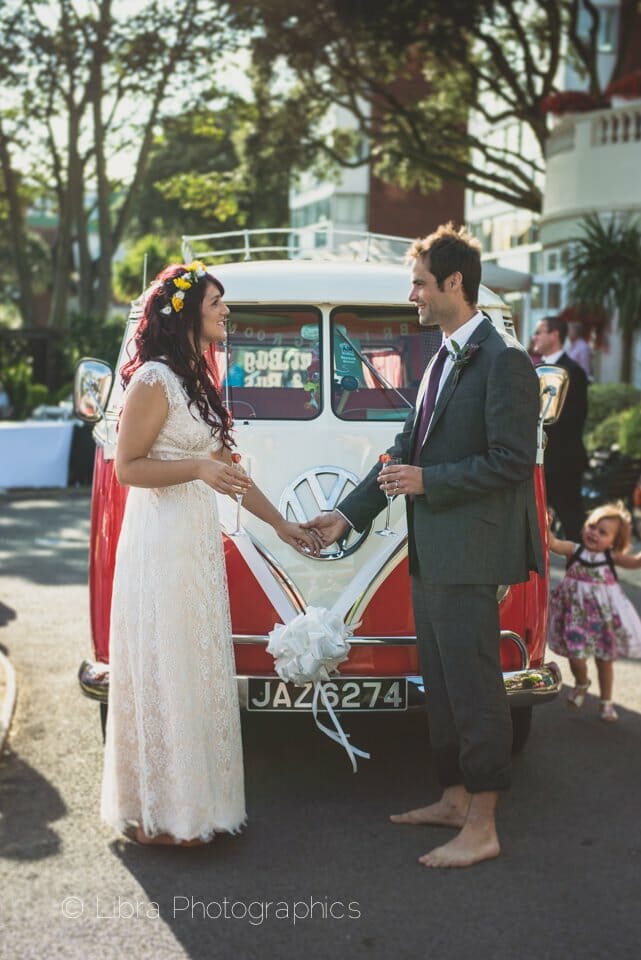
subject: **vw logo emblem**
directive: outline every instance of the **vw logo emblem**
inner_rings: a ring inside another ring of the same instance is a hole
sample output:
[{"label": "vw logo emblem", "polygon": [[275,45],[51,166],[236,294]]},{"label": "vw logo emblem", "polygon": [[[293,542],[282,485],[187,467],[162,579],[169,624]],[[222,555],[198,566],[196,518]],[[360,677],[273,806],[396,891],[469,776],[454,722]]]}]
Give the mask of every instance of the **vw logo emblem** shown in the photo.
[{"label": "vw logo emblem", "polygon": [[[333,510],[338,503],[357,486],[360,481],[357,476],[344,468],[333,466],[317,466],[298,475],[284,490],[280,500],[278,509],[285,518],[297,522],[305,522],[314,518],[320,513]],[[359,533],[351,528],[339,542],[330,546],[318,556],[310,559],[333,560],[348,556],[358,550],[370,532],[371,523],[365,530]]]}]

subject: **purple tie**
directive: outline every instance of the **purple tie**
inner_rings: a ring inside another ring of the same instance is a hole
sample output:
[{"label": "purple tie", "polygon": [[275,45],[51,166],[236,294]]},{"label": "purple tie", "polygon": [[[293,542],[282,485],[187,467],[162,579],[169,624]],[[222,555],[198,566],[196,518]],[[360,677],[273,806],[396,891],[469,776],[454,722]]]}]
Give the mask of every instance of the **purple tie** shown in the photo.
[{"label": "purple tie", "polygon": [[449,352],[446,346],[442,345],[437,355],[429,374],[429,380],[423,401],[412,461],[414,465],[420,465],[420,456],[423,444],[434,409],[444,364]]}]

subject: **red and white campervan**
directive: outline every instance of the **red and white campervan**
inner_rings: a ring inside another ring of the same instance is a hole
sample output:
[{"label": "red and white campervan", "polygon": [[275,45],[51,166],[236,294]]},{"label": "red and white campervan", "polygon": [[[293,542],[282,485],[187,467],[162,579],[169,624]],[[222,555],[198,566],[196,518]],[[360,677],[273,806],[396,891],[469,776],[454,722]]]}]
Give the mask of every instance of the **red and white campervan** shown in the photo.
[{"label": "red and white campervan", "polygon": [[[232,413],[238,452],[251,459],[253,479],[284,515],[303,521],[331,508],[356,485],[391,442],[413,406],[423,369],[440,342],[440,331],[419,328],[415,308],[407,303],[408,273],[399,247],[394,262],[372,259],[372,252],[389,251],[391,240],[372,236],[353,246],[350,259],[255,259],[249,231],[241,248],[243,261],[231,262],[239,249],[222,253],[213,248],[213,238],[185,238],[185,259],[219,260],[212,270],[223,282],[231,311],[227,349],[215,357],[226,400]],[[391,508],[392,536],[378,537],[383,515],[363,534],[352,532],[342,544],[327,549],[320,558],[301,556],[279,541],[272,529],[244,511],[241,518],[245,536],[224,536],[236,661],[242,703],[249,711],[302,711],[310,708],[310,690],[288,686],[277,677],[265,640],[276,623],[285,623],[310,605],[338,612],[347,625],[355,625],[350,656],[326,689],[337,712],[403,711],[423,702],[425,694],[418,661],[408,575],[405,509],[402,497]],[[90,591],[93,660],[82,663],[79,680],[84,693],[106,705],[108,693],[109,623],[114,559],[127,491],[116,480],[113,461],[121,383],[104,364],[89,359],[80,363],[76,380],[77,414],[95,420],[96,455],[91,518]],[[555,697],[561,685],[559,669],[545,661],[548,578],[532,574],[527,584],[500,588],[501,654],[506,686],[512,707],[516,748],[525,743],[533,706]],[[478,305],[499,330],[514,333],[509,310],[499,297],[482,285]],[[537,465],[535,480],[540,525],[545,541],[547,533],[543,470]],[[234,530],[236,503],[218,496],[223,533]],[[119,368],[142,310],[141,301],[133,303],[119,359]],[[545,368],[542,386],[555,376],[554,368]]]}]

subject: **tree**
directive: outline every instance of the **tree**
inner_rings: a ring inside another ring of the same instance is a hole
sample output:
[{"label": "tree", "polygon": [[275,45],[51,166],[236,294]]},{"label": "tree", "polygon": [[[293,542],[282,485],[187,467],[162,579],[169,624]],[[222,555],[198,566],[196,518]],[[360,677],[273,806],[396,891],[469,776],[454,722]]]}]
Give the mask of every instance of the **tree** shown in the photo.
[{"label": "tree", "polygon": [[[23,212],[18,197],[25,183],[54,208],[58,224],[53,253],[53,275],[50,324],[60,329],[66,325],[70,291],[76,291],[79,313],[104,319],[110,302],[112,256],[122,240],[147,166],[157,124],[165,114],[188,114],[205,84],[210,87],[211,64],[232,44],[225,19],[225,5],[212,0],[160,0],[128,6],[123,0],[54,0],[5,0],[0,13],[0,163],[7,193],[24,322],[33,323]],[[117,153],[131,158],[126,174],[115,176],[112,163]]]},{"label": "tree", "polygon": [[612,312],[616,311],[622,335],[621,381],[631,383],[634,336],[641,327],[641,224],[614,216],[605,221],[594,212],[581,220],[581,233],[571,240],[567,257],[567,269],[571,279],[570,298],[586,308],[605,307]]},{"label": "tree", "polygon": [[306,142],[305,135],[310,122],[310,114],[296,99],[276,87],[272,67],[265,65],[260,71],[255,65],[248,70],[249,90],[244,96],[229,94],[224,99],[204,96],[207,106],[166,120],[154,140],[148,166],[126,235],[127,240],[135,244],[128,253],[126,266],[117,268],[118,289],[131,295],[138,292],[144,253],[158,250],[153,234],[162,236],[162,248],[180,249],[179,235],[239,230],[246,226],[253,228],[287,227],[289,219],[289,191],[294,172],[300,168],[308,168],[317,162],[317,153]]},{"label": "tree", "polygon": [[[253,49],[256,62],[272,62],[282,57],[298,85],[300,101],[310,104],[339,104],[352,112],[371,146],[377,173],[405,187],[419,186],[424,192],[439,188],[445,178],[516,206],[540,212],[544,152],[549,129],[541,104],[556,88],[559,65],[566,56],[583,75],[597,103],[602,99],[597,70],[598,6],[590,0],[452,0],[446,5],[438,0],[398,0],[393,4],[378,4],[374,16],[367,0],[317,0],[312,14],[304,0],[235,0],[234,23],[254,31]],[[518,146],[509,146],[491,135],[492,127],[505,120],[516,120],[528,129],[539,156],[529,160]],[[348,141],[336,143],[316,131],[315,144],[346,165],[362,164]],[[467,122],[472,108],[489,124],[490,134],[478,132]]]}]

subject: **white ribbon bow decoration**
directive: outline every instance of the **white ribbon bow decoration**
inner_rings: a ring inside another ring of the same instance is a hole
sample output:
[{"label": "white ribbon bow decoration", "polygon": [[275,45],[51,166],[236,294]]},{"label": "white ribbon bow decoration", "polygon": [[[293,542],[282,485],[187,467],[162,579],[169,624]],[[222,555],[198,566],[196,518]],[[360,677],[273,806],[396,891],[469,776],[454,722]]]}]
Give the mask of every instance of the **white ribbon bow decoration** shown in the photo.
[{"label": "white ribbon bow decoration", "polygon": [[[354,773],[357,769],[356,755],[368,759],[370,754],[351,745],[324,691],[323,682],[330,679],[330,675],[349,655],[350,645],[346,638],[354,632],[346,627],[340,615],[324,608],[308,606],[305,613],[300,613],[285,625],[277,623],[268,636],[267,650],[274,658],[276,671],[282,680],[302,686],[310,682],[314,684],[312,711],[317,727],[331,739],[342,745],[348,754]],[[318,718],[318,702],[320,698],[334,725],[335,731],[322,724]]]}]

